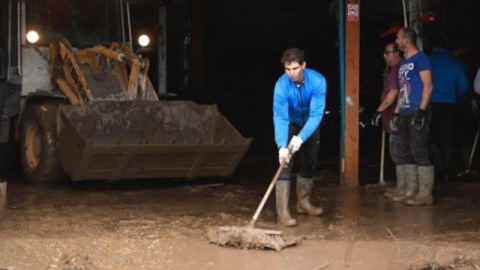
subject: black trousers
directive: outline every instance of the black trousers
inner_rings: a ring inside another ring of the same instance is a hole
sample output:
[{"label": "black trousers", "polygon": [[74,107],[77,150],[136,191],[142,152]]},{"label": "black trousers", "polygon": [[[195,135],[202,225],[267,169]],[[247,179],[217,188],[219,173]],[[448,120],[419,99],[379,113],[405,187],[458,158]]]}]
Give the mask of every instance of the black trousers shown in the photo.
[{"label": "black trousers", "polygon": [[455,170],[455,167],[452,161],[453,157],[453,137],[455,122],[454,123],[456,106],[452,104],[442,103],[437,103],[431,102],[432,110],[432,119],[430,125],[429,148],[430,148],[432,160],[435,165],[441,165],[445,168],[447,173],[454,174]]},{"label": "black trousers", "polygon": [[399,116],[399,127],[402,145],[403,145],[405,157],[405,164],[415,164],[421,166],[427,166],[431,165],[429,156],[428,145],[429,131],[431,116],[431,110],[426,111],[425,123],[424,127],[419,131],[415,130],[412,124],[415,115],[407,116]]},{"label": "black trousers", "polygon": [[[302,177],[307,178],[313,178],[318,157],[319,148],[320,144],[320,133],[318,127],[313,134],[304,142],[299,150],[294,155],[291,159],[287,167],[283,169],[279,177],[278,181],[290,181],[291,179],[292,169],[294,164],[294,160],[298,160],[299,162],[300,169],[298,174]],[[289,142],[292,137],[300,132],[301,127],[296,124],[290,123],[289,128]]]}]

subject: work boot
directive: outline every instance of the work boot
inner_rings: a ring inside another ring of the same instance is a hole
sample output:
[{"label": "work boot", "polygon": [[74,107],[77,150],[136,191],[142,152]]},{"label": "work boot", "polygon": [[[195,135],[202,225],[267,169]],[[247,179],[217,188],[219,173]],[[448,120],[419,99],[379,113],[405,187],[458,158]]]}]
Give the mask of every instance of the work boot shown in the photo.
[{"label": "work boot", "polygon": [[394,188],[387,188],[386,193],[385,191],[384,196],[390,198],[394,196],[398,195],[403,192],[404,192],[405,188],[405,165],[397,165],[396,168],[396,187]]},{"label": "work boot", "polygon": [[297,204],[296,208],[298,213],[304,213],[310,215],[315,216],[319,215],[323,213],[323,209],[320,207],[316,207],[311,204],[309,199],[311,193],[311,189],[313,185],[313,178],[304,178],[297,174],[297,182],[296,186],[297,192]]},{"label": "work boot", "polygon": [[406,164],[404,168],[405,168],[405,187],[404,191],[399,193],[391,198],[394,202],[399,202],[403,201],[407,198],[416,194],[418,189],[417,169],[417,165],[415,164]]},{"label": "work boot", "polygon": [[416,195],[409,198],[405,199],[406,204],[411,205],[417,206],[424,205],[433,205],[433,198],[432,193],[434,181],[434,166],[418,166],[418,177],[419,191]]},{"label": "work boot", "polygon": [[276,186],[276,207],[278,219],[278,224],[280,224],[287,227],[296,225],[296,219],[292,218],[289,211],[288,205],[290,193],[290,185],[291,181],[285,181],[277,181]]}]

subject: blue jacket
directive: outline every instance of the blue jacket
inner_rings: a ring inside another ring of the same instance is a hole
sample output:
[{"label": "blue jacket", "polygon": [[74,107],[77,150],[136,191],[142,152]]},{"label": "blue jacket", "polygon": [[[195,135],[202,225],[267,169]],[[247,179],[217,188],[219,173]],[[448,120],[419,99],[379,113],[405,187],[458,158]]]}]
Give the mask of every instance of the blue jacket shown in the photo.
[{"label": "blue jacket", "polygon": [[296,86],[295,82],[291,80],[286,73],[281,76],[276,83],[274,91],[273,116],[275,131],[275,140],[278,147],[287,147],[288,143],[288,131],[290,122],[297,124],[302,128],[298,135],[304,142],[310,137],[320,124],[324,114],[326,98],[326,81],[323,75],[312,69],[304,68],[304,81],[300,88]]},{"label": "blue jacket", "polygon": [[439,50],[430,54],[429,57],[432,64],[432,78],[434,87],[431,98],[431,102],[442,103],[456,104],[458,100],[468,93],[468,83],[464,65],[458,60],[446,49],[440,48]]}]

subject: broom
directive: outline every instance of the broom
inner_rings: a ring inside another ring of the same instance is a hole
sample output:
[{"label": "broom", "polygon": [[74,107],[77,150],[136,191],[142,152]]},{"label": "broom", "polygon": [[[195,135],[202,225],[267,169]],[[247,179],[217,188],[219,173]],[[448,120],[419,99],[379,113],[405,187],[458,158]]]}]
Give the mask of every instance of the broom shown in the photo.
[{"label": "broom", "polygon": [[376,184],[367,184],[365,188],[368,193],[380,192],[384,192],[386,190],[387,186],[384,180],[384,173],[385,145],[385,141],[386,133],[384,129],[382,129],[382,135],[381,150],[380,171],[379,182]]},{"label": "broom", "polygon": [[462,177],[467,175],[471,173],[470,169],[471,169],[472,162],[477,144],[480,131],[480,125],[479,123],[477,130],[474,140],[472,148],[469,159],[469,162],[466,171],[462,172],[457,175],[457,177]]},{"label": "broom", "polygon": [[277,171],[264,196],[249,224],[245,227],[227,226],[220,227],[218,230],[212,229],[207,234],[210,243],[216,244],[220,246],[233,246],[242,249],[272,249],[278,251],[287,246],[295,245],[299,240],[294,237],[287,239],[282,238],[282,232],[277,230],[263,229],[254,228],[256,221],[275,185],[282,171],[286,165],[286,163],[282,162]]}]

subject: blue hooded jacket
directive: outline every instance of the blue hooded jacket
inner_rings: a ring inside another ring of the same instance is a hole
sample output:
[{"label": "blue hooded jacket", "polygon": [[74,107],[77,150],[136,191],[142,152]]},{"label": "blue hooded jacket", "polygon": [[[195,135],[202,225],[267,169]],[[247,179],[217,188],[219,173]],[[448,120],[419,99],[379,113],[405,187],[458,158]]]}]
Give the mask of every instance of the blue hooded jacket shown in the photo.
[{"label": "blue hooded jacket", "polygon": [[276,83],[274,91],[273,113],[273,117],[275,129],[275,140],[278,147],[287,147],[288,143],[288,131],[290,122],[297,124],[302,128],[298,136],[305,142],[319,126],[323,117],[325,108],[327,87],[326,86],[326,81],[323,75],[312,69],[304,68],[304,80],[301,86],[297,87],[295,82],[290,79],[286,73],[281,76]]},{"label": "blue hooded jacket", "polygon": [[430,54],[429,57],[432,64],[432,78],[434,86],[430,102],[455,104],[462,98],[468,93],[468,82],[465,69],[462,63],[458,60],[446,49],[440,48],[439,50]]}]

